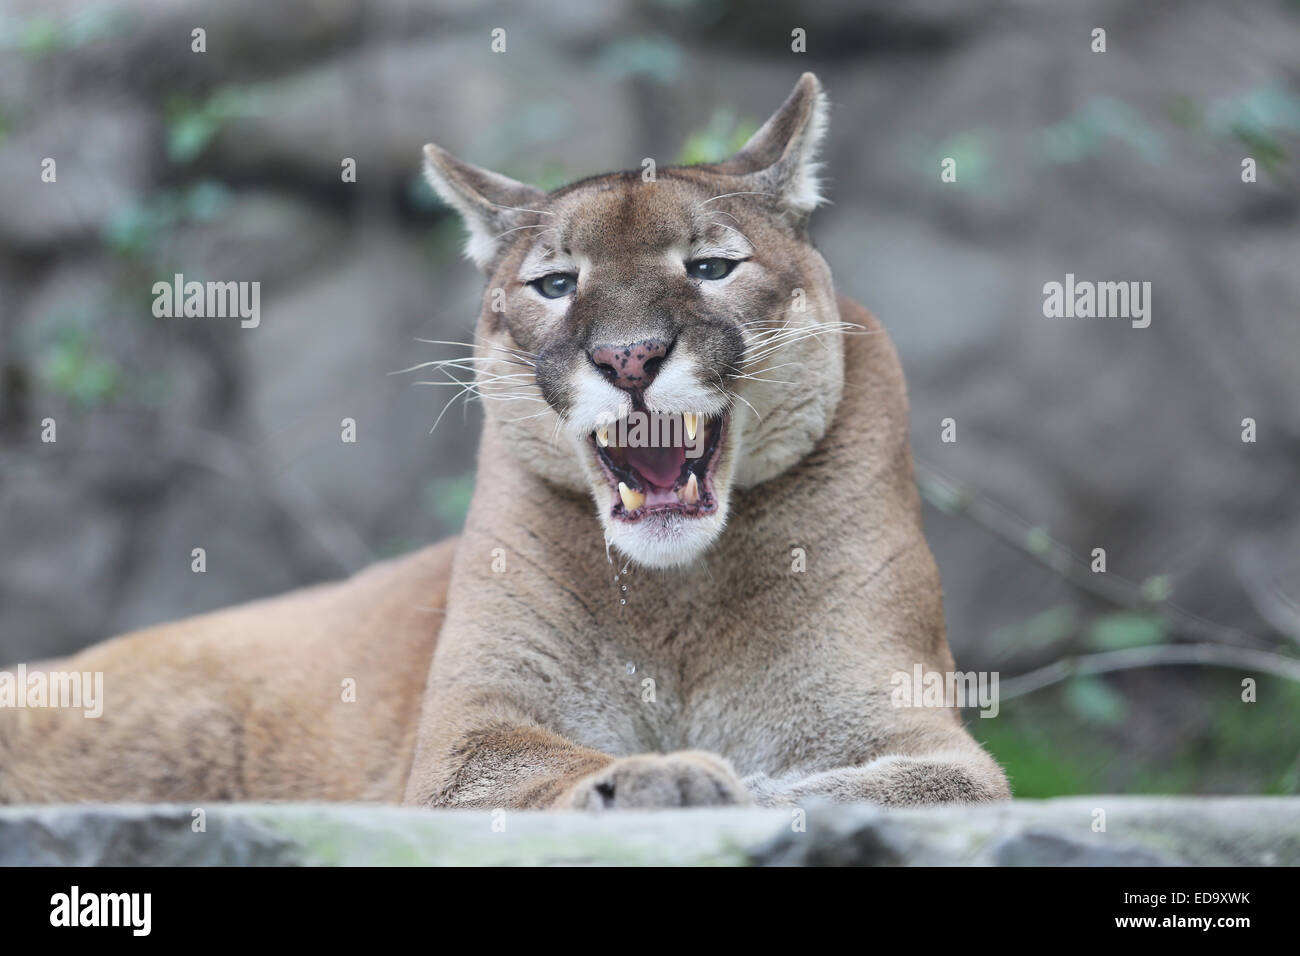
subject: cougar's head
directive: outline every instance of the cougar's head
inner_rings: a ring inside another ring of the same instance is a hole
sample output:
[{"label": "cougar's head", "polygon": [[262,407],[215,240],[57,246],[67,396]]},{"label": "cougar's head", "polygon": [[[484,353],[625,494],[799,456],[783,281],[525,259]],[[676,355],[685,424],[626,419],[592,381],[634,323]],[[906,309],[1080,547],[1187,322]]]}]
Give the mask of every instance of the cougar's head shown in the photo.
[{"label": "cougar's head", "polygon": [[717,164],[656,169],[647,159],[638,170],[588,178],[549,193],[459,161],[433,145],[426,147],[428,178],[441,197],[461,213],[469,230],[467,253],[489,276],[477,333],[474,387],[507,449],[546,480],[592,494],[608,542],[639,563],[660,568],[691,562],[719,536],[725,524],[732,488],[756,486],[796,464],[825,433],[839,399],[843,380],[841,328],[828,267],[806,238],[809,213],[820,201],[814,156],[826,125],[826,100],[815,77],[806,73],[783,105],[734,156]]}]

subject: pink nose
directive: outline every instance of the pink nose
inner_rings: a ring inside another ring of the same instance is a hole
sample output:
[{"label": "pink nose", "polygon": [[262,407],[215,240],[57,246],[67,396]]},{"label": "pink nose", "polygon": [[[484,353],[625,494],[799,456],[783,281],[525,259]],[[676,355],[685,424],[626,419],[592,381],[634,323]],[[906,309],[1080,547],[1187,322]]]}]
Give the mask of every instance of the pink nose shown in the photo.
[{"label": "pink nose", "polygon": [[590,356],[599,371],[615,386],[629,391],[642,390],[649,386],[658,372],[671,343],[661,339],[647,339],[623,345],[601,345],[591,350]]}]

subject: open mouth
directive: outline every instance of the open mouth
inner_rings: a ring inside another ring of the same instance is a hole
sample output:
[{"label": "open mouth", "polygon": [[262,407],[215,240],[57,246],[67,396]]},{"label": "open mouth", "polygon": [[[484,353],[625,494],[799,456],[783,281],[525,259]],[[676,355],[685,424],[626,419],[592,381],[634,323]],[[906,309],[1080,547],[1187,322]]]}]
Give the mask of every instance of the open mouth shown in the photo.
[{"label": "open mouth", "polygon": [[671,513],[689,517],[707,516],[718,509],[713,483],[727,421],[726,413],[712,418],[687,413],[651,416],[657,427],[648,430],[657,440],[646,442],[643,428],[640,432],[625,419],[591,433],[590,440],[599,462],[615,493],[611,517],[634,523],[650,515]]}]

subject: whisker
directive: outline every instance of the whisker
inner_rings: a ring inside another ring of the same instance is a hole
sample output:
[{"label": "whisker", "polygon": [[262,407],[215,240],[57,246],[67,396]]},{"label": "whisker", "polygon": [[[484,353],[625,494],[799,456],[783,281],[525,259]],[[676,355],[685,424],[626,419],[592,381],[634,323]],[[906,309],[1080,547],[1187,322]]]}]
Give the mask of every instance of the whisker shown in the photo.
[{"label": "whisker", "polygon": [[766,358],[781,349],[810,338],[817,339],[824,348],[830,347],[820,339],[826,333],[839,332],[845,334],[867,333],[865,328],[857,323],[827,322],[798,328],[778,331],[765,336],[757,336],[750,344],[750,352],[742,363],[742,368],[747,368]]},{"label": "whisker", "polygon": [[553,409],[548,408],[530,415],[500,420],[506,423],[515,423],[532,419],[549,414],[553,414]]},{"label": "whisker", "polygon": [[[433,340],[417,337],[415,341],[427,344],[452,346],[473,349],[478,347],[478,343],[443,340]],[[497,343],[487,343],[493,348],[505,352],[532,359],[539,358],[538,354],[514,347],[504,346]]]},{"label": "whisker", "polygon": [[737,392],[732,392],[731,395],[748,406],[754,413],[761,422],[763,417],[752,404]]},{"label": "whisker", "polygon": [[756,248],[754,243],[742,232],[737,228],[718,222],[713,222],[712,225],[734,232],[742,237],[752,247]]},{"label": "whisker", "polygon": [[717,200],[727,198],[732,196],[749,195],[756,195],[774,197],[773,193],[760,191],[734,191],[736,192],[725,193],[708,199],[697,204],[697,208]]},{"label": "whisker", "polygon": [[537,224],[526,224],[508,229],[493,238],[499,239],[516,231],[527,229],[549,229],[553,227],[550,224],[541,223]]},{"label": "whisker", "polygon": [[489,203],[497,208],[515,211],[534,213],[540,215],[551,216],[555,216],[557,213],[523,207],[517,207],[494,202]]},{"label": "whisker", "polygon": [[[389,372],[388,375],[404,374],[426,368],[433,367],[437,368],[450,367],[472,372],[478,371],[473,364],[461,364],[465,363],[500,363],[518,366],[524,368],[534,368],[531,364],[506,360],[495,357],[461,357],[463,358],[438,360],[423,362],[409,368]],[[529,375],[533,372],[510,373],[512,374],[521,375]]]}]

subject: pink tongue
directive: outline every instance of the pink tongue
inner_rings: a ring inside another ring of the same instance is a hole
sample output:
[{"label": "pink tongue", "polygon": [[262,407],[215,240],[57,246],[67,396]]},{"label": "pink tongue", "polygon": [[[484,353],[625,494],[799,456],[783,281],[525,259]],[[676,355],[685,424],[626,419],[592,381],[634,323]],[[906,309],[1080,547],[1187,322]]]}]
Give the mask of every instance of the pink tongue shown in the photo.
[{"label": "pink tongue", "polygon": [[642,447],[625,449],[626,460],[645,480],[661,488],[672,488],[680,475],[685,461],[685,450],[683,446],[674,447]]}]

